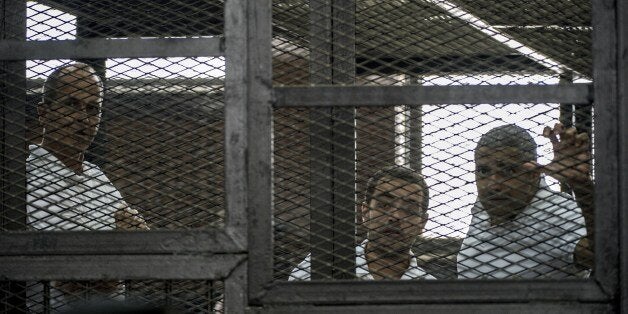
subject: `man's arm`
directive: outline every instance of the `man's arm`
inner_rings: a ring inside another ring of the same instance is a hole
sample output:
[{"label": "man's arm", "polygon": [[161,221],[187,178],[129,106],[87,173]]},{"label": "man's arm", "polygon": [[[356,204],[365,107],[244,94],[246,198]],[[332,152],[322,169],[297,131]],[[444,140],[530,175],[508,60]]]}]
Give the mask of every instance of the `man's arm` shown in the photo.
[{"label": "man's arm", "polygon": [[[545,172],[555,178],[560,182],[566,184],[572,188],[577,202],[582,211],[587,232],[587,237],[580,240],[574,253],[574,260],[580,264],[592,268],[593,264],[594,236],[595,232],[594,211],[594,185],[591,176],[591,166],[590,143],[589,137],[587,133],[577,133],[576,129],[572,127],[565,129],[562,124],[558,123],[553,128],[545,127],[543,134],[545,137],[549,138],[553,146],[554,154],[554,158],[551,163],[543,167]],[[556,137],[560,135],[560,140]]]}]

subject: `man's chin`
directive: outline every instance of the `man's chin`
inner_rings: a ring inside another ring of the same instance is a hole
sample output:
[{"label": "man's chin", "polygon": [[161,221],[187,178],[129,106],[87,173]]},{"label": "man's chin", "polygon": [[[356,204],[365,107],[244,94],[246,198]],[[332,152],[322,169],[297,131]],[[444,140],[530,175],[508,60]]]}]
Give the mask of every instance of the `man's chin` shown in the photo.
[{"label": "man's chin", "polygon": [[404,252],[410,249],[411,245],[409,245],[403,242],[402,239],[388,239],[386,240],[369,240],[369,244],[373,250],[392,252]]}]

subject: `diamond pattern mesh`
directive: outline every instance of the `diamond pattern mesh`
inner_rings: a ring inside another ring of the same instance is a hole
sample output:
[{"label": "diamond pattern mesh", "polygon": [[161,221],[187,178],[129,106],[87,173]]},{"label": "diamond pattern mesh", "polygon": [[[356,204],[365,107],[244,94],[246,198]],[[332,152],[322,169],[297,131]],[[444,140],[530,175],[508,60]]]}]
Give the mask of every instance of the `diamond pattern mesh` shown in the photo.
[{"label": "diamond pattern mesh", "polygon": [[[30,156],[27,162],[26,217],[18,211],[8,214],[3,230],[32,228],[46,230],[169,229],[219,227],[224,224],[224,117],[224,89],[225,57],[58,60],[27,60],[25,67],[14,62],[7,69],[10,76],[3,81],[5,93],[19,108],[13,113],[15,152],[16,160]],[[21,38],[32,41],[71,40],[83,37],[130,37],[213,36],[222,34],[223,2],[199,1],[195,3],[171,1],[155,3],[86,3],[69,1],[35,2],[29,0],[26,4],[26,27]],[[23,194],[21,188],[14,200],[21,208]],[[32,146],[24,152],[16,143],[25,141]],[[88,147],[72,147],[80,136]],[[75,70],[77,61],[87,64],[90,68]],[[50,97],[39,106],[45,91]],[[102,104],[100,109],[93,106],[100,100]]]},{"label": "diamond pattern mesh", "polygon": [[2,304],[2,313],[152,313],[223,313],[223,302],[224,284],[220,281],[187,280],[183,281],[168,280],[152,281],[127,280],[125,281],[70,281],[15,282],[0,282],[0,292],[3,297]]},{"label": "diamond pattern mesh", "polygon": [[[342,181],[342,173],[332,172],[321,180],[311,169],[322,165],[333,168],[329,160],[338,157],[324,154],[312,142],[329,144],[330,139],[313,133],[319,127],[313,119],[323,111],[316,109],[276,109],[274,117],[275,151],[275,238],[276,278],[309,279],[315,251],[319,256],[319,267],[334,266],[318,279],[342,278],[350,271],[333,268],[356,259],[357,275],[367,275],[372,266],[359,256],[365,247],[341,251],[368,241],[366,251],[382,249],[382,254],[373,254],[385,260],[396,253],[394,244],[407,243],[401,248],[426,274],[415,278],[563,278],[589,275],[581,260],[574,264],[573,258],[591,220],[592,187],[586,183],[591,162],[586,131],[575,138],[566,130],[554,149],[549,138],[543,136],[545,126],[557,123],[560,114],[557,104],[506,104],[502,105],[438,105],[355,108],[355,153],[347,155],[355,165],[355,181]],[[494,130],[532,139],[532,158],[520,158],[521,152],[500,144],[485,151],[483,144],[478,148],[480,137],[491,143],[502,139],[488,131]],[[420,138],[412,138],[413,127],[408,120],[421,115]],[[339,200],[334,189],[352,189],[356,192]],[[338,232],[352,235],[347,243],[339,243]],[[569,181],[565,175],[583,175],[584,181]],[[422,195],[429,195],[428,211],[422,211],[425,199]],[[577,148],[572,150],[566,143],[572,139]],[[348,199],[351,206],[341,208]],[[509,266],[504,269],[497,266],[503,263]],[[400,132],[400,126],[409,128]]]},{"label": "diamond pattern mesh", "polygon": [[[548,103],[528,104],[429,104],[400,106],[311,108],[292,103],[273,111],[275,252],[275,280],[388,279],[495,279],[580,278],[590,276],[593,198],[592,167],[592,106]],[[547,85],[591,82],[591,14],[589,1],[476,1],[452,0],[392,1],[321,1],[273,0],[273,77],[275,86],[357,85],[370,86]],[[490,150],[476,148],[483,139]]]},{"label": "diamond pattern mesh", "polygon": [[[276,280],[385,279],[495,279],[580,278],[590,276],[593,229],[593,105],[539,104],[432,104],[368,107],[275,108],[273,113],[274,175],[274,275]],[[199,56],[192,58],[37,60],[2,63],[1,91],[4,104],[4,161],[15,178],[6,191],[1,231],[42,230],[127,230],[192,229],[224,226],[224,58]],[[369,86],[544,85],[592,82],[590,2],[584,1],[363,0],[357,1],[273,0],[273,86],[365,85]],[[23,15],[18,1],[6,5],[1,40],[53,41],[89,38],[154,38],[222,36],[224,1],[104,1],[48,0],[28,1]],[[87,301],[124,301],[137,306],[144,304],[192,312],[222,311],[222,283],[202,281],[161,281],[61,282],[1,282],[3,311],[54,312]]]}]

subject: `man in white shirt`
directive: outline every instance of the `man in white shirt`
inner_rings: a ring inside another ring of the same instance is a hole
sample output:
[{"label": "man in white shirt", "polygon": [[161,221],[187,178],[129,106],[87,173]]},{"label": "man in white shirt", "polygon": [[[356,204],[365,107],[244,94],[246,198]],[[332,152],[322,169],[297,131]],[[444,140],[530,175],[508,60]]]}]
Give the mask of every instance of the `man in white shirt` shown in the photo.
[{"label": "man in white shirt", "polygon": [[[421,174],[411,169],[404,167],[390,167],[377,172],[368,182],[365,201],[361,207],[363,223],[367,231],[367,239],[356,247],[356,276],[361,279],[379,280],[384,279],[436,279],[418,266],[416,258],[411,248],[416,239],[422,232],[428,218],[427,210],[429,200],[428,189]],[[289,280],[310,280],[311,264],[311,254],[293,270]]]},{"label": "man in white shirt", "polygon": [[[593,186],[590,175],[589,137],[586,133],[578,134],[574,128],[565,129],[560,123],[553,128],[545,128],[544,135],[551,140],[554,150],[554,160],[546,166],[537,165],[536,143],[526,130],[515,125],[506,125],[495,128],[482,136],[475,151],[476,171],[476,182],[478,190],[478,200],[472,209],[472,222],[457,258],[458,278],[510,279],[519,278],[561,278],[586,277],[591,266],[591,247],[593,231]],[[569,185],[574,191],[577,201],[569,194],[550,190],[545,181],[543,174],[551,175],[561,182]]]},{"label": "man in white shirt", "polygon": [[[56,69],[46,80],[43,90],[43,98],[37,109],[42,132],[40,145],[30,145],[30,155],[27,161],[27,211],[29,227],[38,230],[100,230],[123,229],[149,229],[145,222],[136,210],[131,209],[103,172],[95,165],[84,160],[85,153],[93,141],[99,128],[103,95],[103,83],[90,66],[82,63],[74,63]],[[53,282],[51,291],[52,303],[58,302],[62,295],[68,297],[79,293],[86,288],[84,284],[72,282]],[[105,294],[120,292],[121,286],[118,282],[98,282],[92,284],[92,290]]]}]

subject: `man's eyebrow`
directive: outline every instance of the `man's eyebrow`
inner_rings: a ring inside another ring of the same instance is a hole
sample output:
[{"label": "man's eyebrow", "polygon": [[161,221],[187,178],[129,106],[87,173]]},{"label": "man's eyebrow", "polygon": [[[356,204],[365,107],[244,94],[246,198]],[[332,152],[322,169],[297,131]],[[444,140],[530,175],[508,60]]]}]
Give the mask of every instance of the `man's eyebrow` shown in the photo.
[{"label": "man's eyebrow", "polygon": [[376,199],[380,197],[382,198],[399,199],[406,201],[409,201],[417,203],[421,203],[420,201],[414,198],[411,197],[413,196],[420,197],[422,193],[420,191],[409,195],[403,196],[398,196],[394,195],[387,191],[386,192],[382,192],[381,194],[376,195],[372,198]]},{"label": "man's eyebrow", "polygon": [[374,199],[383,198],[390,198],[392,199],[397,198],[397,197],[393,195],[388,191],[383,191],[379,194],[375,194],[373,197]]}]

